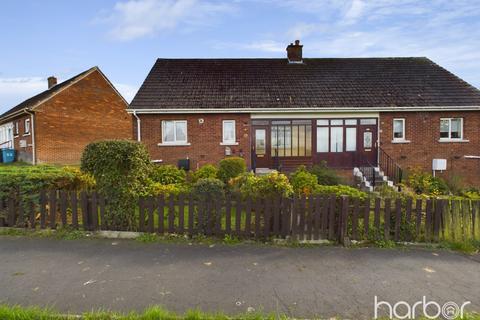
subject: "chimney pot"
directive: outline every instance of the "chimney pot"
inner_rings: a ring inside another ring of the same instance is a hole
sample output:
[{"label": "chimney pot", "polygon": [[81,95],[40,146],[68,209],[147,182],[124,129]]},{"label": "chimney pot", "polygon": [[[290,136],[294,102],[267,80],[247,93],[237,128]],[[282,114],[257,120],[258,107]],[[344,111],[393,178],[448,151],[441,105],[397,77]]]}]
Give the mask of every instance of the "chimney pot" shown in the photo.
[{"label": "chimney pot", "polygon": [[303,62],[302,51],[303,45],[300,45],[300,40],[295,40],[294,44],[290,42],[290,46],[289,44],[286,49],[287,53],[287,56],[289,63],[301,63]]},{"label": "chimney pot", "polygon": [[51,77],[48,77],[47,82],[48,80],[48,89],[49,89],[56,85],[57,83],[57,78],[53,76],[49,76]]}]

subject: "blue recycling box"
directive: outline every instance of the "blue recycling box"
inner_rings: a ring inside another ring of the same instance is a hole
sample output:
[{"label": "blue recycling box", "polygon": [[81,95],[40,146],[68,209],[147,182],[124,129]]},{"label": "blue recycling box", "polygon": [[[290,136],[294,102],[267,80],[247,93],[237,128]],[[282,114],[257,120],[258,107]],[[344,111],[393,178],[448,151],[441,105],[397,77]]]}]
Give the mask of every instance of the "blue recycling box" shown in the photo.
[{"label": "blue recycling box", "polygon": [[10,163],[15,161],[15,155],[16,151],[14,149],[4,148],[5,149],[1,149],[3,163]]}]

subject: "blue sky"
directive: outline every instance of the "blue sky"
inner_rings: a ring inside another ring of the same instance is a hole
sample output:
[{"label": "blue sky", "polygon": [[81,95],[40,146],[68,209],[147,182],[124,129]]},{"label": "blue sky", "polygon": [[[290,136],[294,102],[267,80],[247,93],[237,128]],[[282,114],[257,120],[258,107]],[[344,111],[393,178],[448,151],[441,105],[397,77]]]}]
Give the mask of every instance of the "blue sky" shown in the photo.
[{"label": "blue sky", "polygon": [[130,102],[157,57],[284,57],[286,44],[298,38],[304,43],[304,57],[426,56],[475,86],[480,88],[480,1],[446,0],[442,1],[385,0],[381,1],[365,0],[256,0],[217,1],[211,0],[84,0],[80,1],[48,0],[39,1],[3,0],[0,4],[0,111],[4,111],[27,98],[46,89],[46,77],[56,75],[61,81],[97,64]]}]

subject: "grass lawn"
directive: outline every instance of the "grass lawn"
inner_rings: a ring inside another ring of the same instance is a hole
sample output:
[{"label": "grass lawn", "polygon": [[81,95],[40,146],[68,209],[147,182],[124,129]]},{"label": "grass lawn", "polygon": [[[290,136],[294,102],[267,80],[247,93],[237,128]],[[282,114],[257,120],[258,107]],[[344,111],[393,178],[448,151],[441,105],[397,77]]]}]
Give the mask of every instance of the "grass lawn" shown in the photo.
[{"label": "grass lawn", "polygon": [[[151,307],[140,313],[134,312],[126,314],[117,313],[105,311],[91,312],[85,313],[81,315],[81,319],[90,320],[168,320],[228,320],[232,319],[241,320],[256,320],[269,319],[273,320],[292,319],[284,315],[272,314],[248,313],[233,315],[226,315],[222,313],[206,313],[196,310],[189,311],[184,314],[177,314],[166,310],[160,307]],[[17,306],[0,305],[0,319],[11,320],[32,320],[63,319],[67,320],[72,319],[79,319],[78,315],[65,314],[61,314],[50,309],[44,309],[36,307],[30,307],[26,308]],[[467,320],[480,320],[480,315],[476,313],[467,315],[460,319]],[[426,320],[422,316],[419,320]],[[334,318],[339,320],[342,318]]]},{"label": "grass lawn", "polygon": [[[285,316],[281,315],[266,315],[258,313],[252,313],[240,314],[232,316],[228,316],[222,313],[206,313],[196,310],[189,311],[184,314],[178,314],[168,311],[161,307],[151,307],[140,313],[134,312],[126,314],[117,313],[105,311],[89,312],[81,315],[81,319],[90,320],[108,320],[112,319],[119,320],[178,320],[182,319],[189,320],[221,320],[236,319],[240,320],[283,319],[289,319]],[[26,308],[17,306],[0,305],[0,319],[5,320],[30,320],[63,319],[67,320],[72,319],[79,319],[77,315],[69,314],[61,314],[53,310],[34,307],[30,307]]]}]

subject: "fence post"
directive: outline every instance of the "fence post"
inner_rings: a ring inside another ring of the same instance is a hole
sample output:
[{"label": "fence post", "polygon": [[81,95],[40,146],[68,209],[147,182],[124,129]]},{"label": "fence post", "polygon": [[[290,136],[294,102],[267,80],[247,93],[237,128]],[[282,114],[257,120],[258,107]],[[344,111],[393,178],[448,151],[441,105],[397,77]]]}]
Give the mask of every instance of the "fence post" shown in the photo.
[{"label": "fence post", "polygon": [[45,190],[42,189],[40,193],[39,206],[40,204],[40,227],[41,229],[45,229],[46,225],[46,194]]},{"label": "fence post", "polygon": [[49,196],[49,200],[50,220],[50,228],[53,229],[56,227],[56,218],[57,204],[56,200],[57,196],[57,191],[55,190],[51,190]]},{"label": "fence post", "polygon": [[347,228],[348,220],[349,199],[345,196],[341,196],[341,202],[340,213],[338,221],[338,242],[343,245],[345,245],[345,240]]},{"label": "fence post", "polygon": [[384,202],[384,237],[387,242],[390,238],[390,225],[391,221],[390,217],[391,209],[391,199],[387,198]]}]

